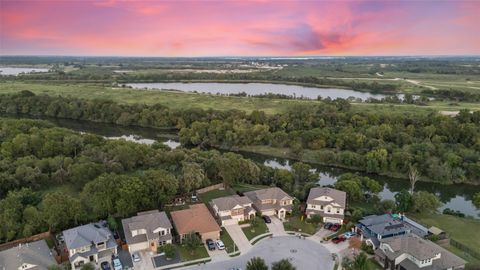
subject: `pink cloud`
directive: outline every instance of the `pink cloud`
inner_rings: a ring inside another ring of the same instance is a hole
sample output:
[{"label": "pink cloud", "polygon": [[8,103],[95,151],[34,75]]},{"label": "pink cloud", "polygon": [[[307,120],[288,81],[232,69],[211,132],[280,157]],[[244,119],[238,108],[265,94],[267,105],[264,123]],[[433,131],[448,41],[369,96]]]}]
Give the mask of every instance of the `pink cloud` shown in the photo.
[{"label": "pink cloud", "polygon": [[337,54],[352,55],[364,54],[373,55],[398,54],[480,54],[480,42],[476,28],[480,23],[479,15],[480,2],[444,1],[440,2],[402,1],[239,1],[150,1],[136,0],[124,1],[116,0],[94,1],[16,1],[0,0],[2,5],[0,20],[0,50],[2,54],[20,54],[24,53],[51,54],[57,51],[63,54],[184,56],[203,55],[309,55]]}]

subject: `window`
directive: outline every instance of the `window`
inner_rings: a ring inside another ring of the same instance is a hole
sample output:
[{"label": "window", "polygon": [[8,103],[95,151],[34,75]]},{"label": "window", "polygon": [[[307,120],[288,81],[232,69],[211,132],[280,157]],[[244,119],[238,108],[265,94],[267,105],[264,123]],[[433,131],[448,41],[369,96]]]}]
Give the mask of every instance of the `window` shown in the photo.
[{"label": "window", "polygon": [[161,236],[165,235],[165,231],[161,230],[163,231],[160,231],[160,235],[163,235]]}]

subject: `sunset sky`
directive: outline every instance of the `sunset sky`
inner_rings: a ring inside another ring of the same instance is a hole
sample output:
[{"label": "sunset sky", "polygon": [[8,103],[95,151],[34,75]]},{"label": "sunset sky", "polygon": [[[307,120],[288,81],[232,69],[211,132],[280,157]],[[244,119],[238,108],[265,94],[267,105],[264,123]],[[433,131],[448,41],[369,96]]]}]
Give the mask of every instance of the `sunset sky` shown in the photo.
[{"label": "sunset sky", "polygon": [[390,0],[380,1],[271,1],[267,0],[247,1],[234,0],[226,1],[188,1],[184,0],[170,1],[60,0],[54,1],[32,0],[0,0],[0,54],[5,55],[86,55],[150,56],[196,56],[289,55],[475,55],[480,54],[480,1],[394,1]]}]

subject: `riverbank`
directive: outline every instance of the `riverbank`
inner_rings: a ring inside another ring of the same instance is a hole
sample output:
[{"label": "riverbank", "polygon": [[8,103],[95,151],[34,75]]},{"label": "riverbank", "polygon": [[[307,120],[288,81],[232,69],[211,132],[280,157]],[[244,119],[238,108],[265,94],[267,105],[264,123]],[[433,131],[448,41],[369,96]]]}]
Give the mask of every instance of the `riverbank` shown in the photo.
[{"label": "riverbank", "polygon": [[[230,148],[216,147],[222,150],[226,150],[243,153],[255,154],[264,156],[268,157],[272,157],[297,161],[316,165],[332,167],[361,172],[366,173],[363,169],[358,167],[348,166],[342,164],[336,163],[329,163],[320,161],[314,158],[318,151],[305,149],[298,154],[293,153],[291,149],[287,148],[275,148],[270,146],[258,145],[254,146],[234,147]],[[375,175],[384,176],[392,178],[400,179],[404,181],[408,181],[408,175],[404,174],[395,173],[389,172],[382,172],[378,173],[374,173]],[[419,180],[419,182],[428,182],[447,185],[452,185],[457,184],[452,182],[444,183],[440,183],[428,178],[422,177]],[[474,182],[466,181],[461,184],[467,184],[475,186],[480,186],[480,184]]]}]

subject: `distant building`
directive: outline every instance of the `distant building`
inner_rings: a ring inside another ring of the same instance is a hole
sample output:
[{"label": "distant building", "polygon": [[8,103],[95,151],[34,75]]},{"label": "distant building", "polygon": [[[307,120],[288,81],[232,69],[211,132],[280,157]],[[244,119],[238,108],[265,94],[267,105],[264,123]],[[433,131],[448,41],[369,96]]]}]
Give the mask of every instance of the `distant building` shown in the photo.
[{"label": "distant building", "polygon": [[208,209],[204,204],[197,204],[191,205],[189,209],[180,210],[171,212],[171,216],[173,221],[173,225],[180,237],[181,242],[185,237],[187,235],[192,232],[197,233],[201,238],[204,241],[208,239],[219,239],[221,229],[212,215]]},{"label": "distant building", "polygon": [[307,201],[307,206],[305,212],[308,218],[310,218],[315,215],[321,216],[324,222],[338,223],[341,224],[343,223],[345,209],[346,207],[346,192],[326,187],[317,187],[310,189]]},{"label": "distant building", "polygon": [[39,241],[33,242],[20,245],[0,252],[0,270],[47,270],[51,266],[58,265],[44,239]]},{"label": "distant building", "polygon": [[421,238],[413,234],[408,234],[406,235],[393,237],[386,239],[382,239],[380,242],[380,246],[375,252],[375,258],[385,269],[394,270],[449,270],[464,269],[466,261],[457,256],[432,242]]},{"label": "distant building", "polygon": [[122,220],[122,223],[126,241],[128,245],[128,248],[131,253],[141,250],[149,249],[156,252],[157,251],[157,247],[165,244],[172,243],[172,236],[171,232],[172,226],[165,212],[161,212],[157,210],[151,210],[153,211],[140,212],[135,216]]},{"label": "distant building", "polygon": [[293,198],[281,189],[277,187],[272,187],[270,188],[262,189],[248,192],[244,193],[253,203],[254,208],[263,215],[272,216],[276,216],[281,219],[285,218],[287,213],[291,213],[293,205]]},{"label": "distant building", "polygon": [[91,263],[98,264],[99,259],[105,257],[110,257],[114,254],[117,255],[117,244],[110,230],[106,227],[106,223],[98,222],[100,223],[92,223],[80,226],[67,230],[63,231],[64,240],[69,253],[69,259],[72,269],[80,269],[84,264]]},{"label": "distant building", "polygon": [[421,237],[428,235],[428,229],[402,215],[382,214],[384,215],[373,215],[367,216],[361,219],[356,226],[363,239],[366,243],[371,245],[375,248],[379,248],[380,240],[411,233],[415,234]]},{"label": "distant building", "polygon": [[233,195],[214,199],[210,203],[215,214],[219,219],[223,227],[225,225],[236,224],[241,221],[248,220],[255,217],[256,211],[252,206],[253,202],[246,196]]}]

